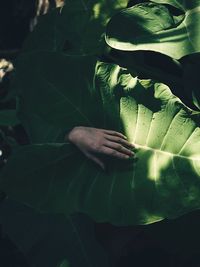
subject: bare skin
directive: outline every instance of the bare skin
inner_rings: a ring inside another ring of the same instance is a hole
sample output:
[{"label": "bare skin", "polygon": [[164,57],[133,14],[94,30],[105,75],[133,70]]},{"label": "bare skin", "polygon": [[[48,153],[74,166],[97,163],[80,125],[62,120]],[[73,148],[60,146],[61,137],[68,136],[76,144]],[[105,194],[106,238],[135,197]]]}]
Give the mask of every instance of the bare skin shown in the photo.
[{"label": "bare skin", "polygon": [[121,133],[114,131],[96,128],[79,126],[72,129],[66,137],[65,139],[77,146],[84,155],[95,162],[97,164],[105,171],[105,164],[100,157],[103,155],[114,157],[120,159],[127,159],[135,156],[135,153],[130,150],[135,148],[135,146],[127,141],[127,138]]}]

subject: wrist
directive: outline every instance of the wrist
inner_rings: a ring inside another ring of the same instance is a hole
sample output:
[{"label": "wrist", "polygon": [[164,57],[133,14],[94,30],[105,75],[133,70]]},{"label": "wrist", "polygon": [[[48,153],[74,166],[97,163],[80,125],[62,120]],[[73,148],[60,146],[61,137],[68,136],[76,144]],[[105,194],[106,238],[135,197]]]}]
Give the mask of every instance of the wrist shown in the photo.
[{"label": "wrist", "polygon": [[77,126],[73,128],[72,127],[72,131],[71,129],[67,134],[66,133],[65,140],[69,142],[74,143],[75,140],[78,132],[80,131],[78,130],[82,127]]}]

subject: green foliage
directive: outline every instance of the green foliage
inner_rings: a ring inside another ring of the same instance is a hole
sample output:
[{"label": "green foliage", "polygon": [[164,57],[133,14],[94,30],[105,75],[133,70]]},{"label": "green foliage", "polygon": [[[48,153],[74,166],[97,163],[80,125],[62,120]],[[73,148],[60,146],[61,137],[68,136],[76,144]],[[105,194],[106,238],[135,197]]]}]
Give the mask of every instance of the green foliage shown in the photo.
[{"label": "green foliage", "polygon": [[61,267],[70,267],[69,262],[66,260],[65,260],[58,266]]},{"label": "green foliage", "polygon": [[95,70],[96,58],[89,56],[68,56],[61,53],[47,52],[33,52],[22,55],[17,66],[15,85],[15,89],[19,95],[18,101],[19,105],[18,112],[20,120],[24,123],[30,138],[33,143],[41,143],[63,141],[66,130],[78,125],[83,125],[92,126],[97,120],[98,105],[95,100],[95,94],[93,86],[93,82]]},{"label": "green foliage", "polygon": [[119,10],[126,7],[128,0],[83,0],[74,0],[72,1],[67,1],[63,8],[54,10],[46,16],[40,18],[40,23],[35,30],[26,41],[24,47],[24,51],[39,50],[60,51],[64,51],[68,54],[82,55],[91,54],[100,54],[104,49],[105,44],[104,39],[105,26],[110,18],[114,14]]},{"label": "green foliage", "polygon": [[29,207],[13,201],[7,198],[0,206],[0,221],[3,233],[9,236],[15,245],[17,245],[24,254],[30,266],[45,267],[43,266],[54,267],[76,267],[80,266],[85,267],[93,266],[98,267],[108,267],[108,261],[107,256],[100,245],[97,242],[95,238],[94,228],[94,224],[90,218],[82,214],[76,214],[66,217],[62,215],[42,214],[37,212]]},{"label": "green foliage", "polygon": [[0,111],[0,125],[3,126],[14,126],[20,123],[20,122],[17,117],[16,112],[16,110],[4,110]]},{"label": "green foliage", "polygon": [[[138,161],[116,162],[109,162],[109,172],[103,172],[69,144],[44,144],[25,147],[16,152],[4,170],[4,177],[3,188],[15,198],[28,203],[43,211],[61,212],[67,214],[78,211],[87,213],[99,221],[109,221],[115,224],[144,224],[167,218],[172,218],[195,208],[199,208],[199,151],[198,140],[200,132],[198,127],[199,115],[186,107],[178,98],[174,96],[166,85],[148,80],[139,80],[135,78],[126,70],[116,65],[105,63],[90,64],[92,71],[88,68],[86,74],[75,79],[76,75],[73,78],[73,60],[77,75],[83,74],[83,68],[79,57],[79,63],[70,57],[53,54],[54,60],[58,61],[64,70],[68,69],[62,64],[62,60],[71,66],[71,77],[61,72],[54,74],[52,70],[48,68],[50,54],[46,53],[47,57],[44,61],[44,68],[41,63],[36,71],[41,79],[36,79],[42,87],[43,92],[39,99],[40,86],[32,85],[28,91],[22,92],[24,101],[20,102],[23,109],[20,113],[29,114],[35,114],[55,127],[65,129],[67,113],[68,126],[83,125],[95,126],[96,113],[90,97],[96,89],[102,103],[102,110],[103,124],[98,126],[123,131],[131,142],[136,144],[138,148]],[[30,79],[27,71],[24,80]],[[16,178],[15,173],[20,173],[20,177]],[[33,67],[30,75],[35,75]],[[19,78],[23,86],[23,78]],[[43,133],[47,135],[49,128]],[[71,79],[71,86],[67,85]],[[37,60],[36,53],[33,58]],[[82,90],[86,95],[81,95]],[[33,104],[38,99],[37,105]],[[41,103],[46,103],[45,108]],[[79,82],[75,86],[74,82]],[[93,82],[95,74],[95,83]]]},{"label": "green foliage", "polygon": [[[136,51],[140,50],[160,52],[175,59],[179,59],[187,55],[200,52],[200,39],[199,41],[200,21],[199,11],[200,5],[200,1],[187,1],[179,0],[181,1],[165,0],[154,0],[148,3],[139,4],[128,9],[123,10],[112,18],[108,25],[106,39],[108,45],[116,49],[127,51]],[[182,15],[175,15],[169,10],[167,6],[162,5],[162,3],[170,5],[179,9],[182,13]]]},{"label": "green foliage", "polygon": [[70,267],[69,263],[65,260],[58,266],[61,267]]},{"label": "green foliage", "polygon": [[[17,59],[11,93],[16,93],[17,111],[0,111],[0,125],[14,125],[22,123],[30,139],[30,144],[22,147],[16,146],[1,174],[0,188],[15,200],[25,203],[44,213],[40,214],[24,207],[14,207],[15,212],[2,204],[0,210],[0,220],[3,230],[26,255],[30,263],[38,267],[46,266],[51,267],[108,266],[107,258],[95,238],[92,220],[82,215],[74,215],[78,212],[85,213],[98,222],[108,222],[118,225],[127,225],[148,224],[168,218],[175,218],[183,214],[200,208],[200,141],[200,113],[190,108],[195,106],[199,109],[200,96],[198,79],[200,43],[199,38],[199,11],[200,1],[165,0],[139,1],[130,1],[140,3],[124,10],[129,1],[125,0],[120,1],[83,1],[67,1],[64,8],[55,10],[40,19],[40,23],[26,41],[22,53]],[[130,142],[137,145],[137,159],[124,160],[106,159],[106,171],[101,170],[96,164],[87,158],[72,144],[64,142],[64,135],[75,126],[84,126],[111,129],[124,133]],[[55,215],[46,215],[47,212]]]},{"label": "green foliage", "polygon": [[[18,98],[18,115],[28,134],[32,144],[16,151],[8,163],[2,174],[1,187],[14,198],[27,203],[42,211],[61,212],[68,215],[77,211],[87,213],[99,222],[109,221],[114,224],[146,224],[167,218],[173,218],[200,207],[199,197],[200,191],[199,177],[200,173],[199,139],[199,113],[192,110],[185,105],[185,91],[190,95],[188,101],[199,106],[198,80],[186,81],[189,70],[191,74],[196,65],[195,60],[191,60],[191,54],[196,59],[200,44],[198,38],[199,0],[192,3],[188,1],[153,1],[139,4],[124,10],[113,17],[107,27],[107,44],[112,47],[104,51],[104,55],[99,62],[95,55],[101,51],[98,45],[108,19],[118,7],[111,1],[111,7],[106,9],[107,1],[86,2],[86,6],[80,5],[80,0],[73,3],[68,3],[64,9],[54,11],[30,37],[25,46],[24,53],[19,57],[16,67],[16,76],[13,86]],[[120,161],[108,159],[108,169],[105,173],[70,144],[63,143],[66,132],[78,125],[118,130],[127,135],[129,141],[138,146],[137,160]],[[158,72],[144,64],[145,53],[137,52],[137,50],[151,50],[165,54],[180,68],[182,74],[170,76],[166,70]],[[174,77],[173,87],[177,87],[179,96],[184,96],[181,100],[170,91],[170,77]],[[174,15],[168,5],[181,10],[182,15]],[[148,79],[137,78],[142,72],[149,75]],[[70,45],[63,54],[63,45],[66,40]],[[47,21],[53,22],[54,27],[47,29]],[[129,52],[121,52],[121,50],[135,51],[134,56]],[[42,33],[46,31],[46,37],[42,39]],[[34,45],[34,37],[38,44]],[[126,1],[122,3],[123,8]]]}]

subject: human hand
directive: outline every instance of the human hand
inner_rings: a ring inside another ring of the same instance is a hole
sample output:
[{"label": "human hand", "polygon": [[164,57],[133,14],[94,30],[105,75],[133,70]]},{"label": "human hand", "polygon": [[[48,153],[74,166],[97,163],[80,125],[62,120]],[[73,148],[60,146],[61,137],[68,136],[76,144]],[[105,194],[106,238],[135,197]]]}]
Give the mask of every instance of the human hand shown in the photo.
[{"label": "human hand", "polygon": [[134,156],[134,152],[130,150],[136,147],[127,141],[127,139],[124,135],[120,133],[115,131],[88,127],[79,126],[72,129],[66,137],[65,139],[77,146],[84,155],[98,164],[101,168],[105,170],[105,164],[102,160],[100,156],[105,155],[113,157],[120,159],[127,159]]}]

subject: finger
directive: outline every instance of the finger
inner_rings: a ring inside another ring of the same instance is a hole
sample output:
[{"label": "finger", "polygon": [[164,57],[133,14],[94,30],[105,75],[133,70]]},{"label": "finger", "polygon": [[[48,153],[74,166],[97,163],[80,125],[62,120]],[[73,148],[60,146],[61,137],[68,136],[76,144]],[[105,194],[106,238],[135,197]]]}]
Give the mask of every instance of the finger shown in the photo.
[{"label": "finger", "polygon": [[136,148],[134,144],[132,144],[126,140],[120,137],[118,137],[110,135],[106,135],[105,138],[110,141],[112,141],[116,143],[119,143],[127,147],[134,148]]},{"label": "finger", "polygon": [[40,14],[41,9],[42,5],[42,3],[39,3],[37,11],[37,16],[41,15]]},{"label": "finger", "polygon": [[91,154],[88,154],[87,157],[92,160],[96,163],[104,170],[105,170],[105,164],[98,158]]},{"label": "finger", "polygon": [[127,137],[121,133],[115,131],[109,130],[103,130],[103,132],[109,135],[117,136],[123,138],[123,139],[127,139]]},{"label": "finger", "polygon": [[126,148],[122,145],[121,144],[109,141],[105,144],[105,146],[113,149],[119,151],[119,152],[127,155],[130,156],[130,157],[135,155],[135,153],[130,150],[131,149]]},{"label": "finger", "polygon": [[43,9],[43,11],[44,9],[43,14],[46,14],[47,13],[49,8],[49,4],[48,3],[46,4],[45,5]]},{"label": "finger", "polygon": [[101,150],[100,153],[110,156],[121,159],[126,159],[130,158],[130,156],[126,154],[120,152],[114,149],[104,146]]}]

